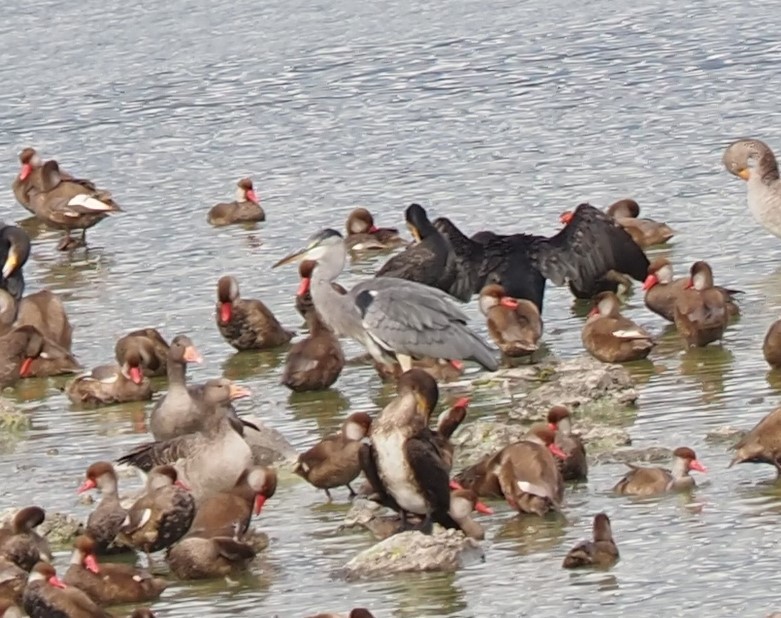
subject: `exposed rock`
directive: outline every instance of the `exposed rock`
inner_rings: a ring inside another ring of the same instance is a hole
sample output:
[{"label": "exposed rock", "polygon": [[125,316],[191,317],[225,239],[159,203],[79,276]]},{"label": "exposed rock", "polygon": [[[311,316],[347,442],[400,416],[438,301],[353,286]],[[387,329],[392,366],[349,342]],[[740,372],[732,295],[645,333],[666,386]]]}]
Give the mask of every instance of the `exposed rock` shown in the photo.
[{"label": "exposed rock", "polygon": [[267,425],[257,417],[242,417],[258,427],[259,432],[249,427],[245,427],[244,436],[252,451],[255,465],[267,466],[279,462],[287,462],[294,461],[298,455],[289,442],[279,431]]},{"label": "exposed rock", "polygon": [[484,553],[480,543],[455,530],[444,530],[435,525],[434,535],[426,535],[418,531],[397,533],[357,555],[343,567],[342,574],[349,579],[381,577],[396,573],[433,571],[452,572],[464,566],[484,560]]},{"label": "exposed rock", "polygon": [[[46,511],[44,523],[37,527],[37,531],[48,539],[53,546],[60,546],[69,547],[73,541],[82,531],[82,525],[77,519],[70,515],[57,512]],[[10,523],[13,517],[19,509],[17,508],[11,508],[0,513],[0,527]],[[21,505],[19,508],[32,505],[33,503]]]},{"label": "exposed rock", "polygon": [[748,433],[748,430],[728,425],[717,428],[707,433],[705,439],[708,441],[716,443],[725,443],[732,444],[736,443]]},{"label": "exposed rock", "polygon": [[29,428],[31,423],[30,418],[26,413],[18,410],[9,402],[5,398],[0,398],[0,430],[7,432],[17,432],[25,430]]},{"label": "exposed rock", "polygon": [[672,450],[664,447],[647,447],[649,448],[625,449],[602,453],[596,457],[596,461],[599,463],[669,463],[672,457]]},{"label": "exposed rock", "polygon": [[401,519],[399,515],[375,502],[364,498],[356,498],[346,515],[341,529],[352,528],[364,528],[374,535],[376,539],[381,540],[385,539],[401,530]]}]

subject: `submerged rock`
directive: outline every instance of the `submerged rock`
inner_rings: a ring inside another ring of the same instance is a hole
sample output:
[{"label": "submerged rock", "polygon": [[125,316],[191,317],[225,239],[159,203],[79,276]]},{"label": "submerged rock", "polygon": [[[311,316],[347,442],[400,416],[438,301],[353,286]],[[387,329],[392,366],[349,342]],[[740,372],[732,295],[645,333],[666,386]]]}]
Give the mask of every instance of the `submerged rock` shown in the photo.
[{"label": "submerged rock", "polygon": [[443,529],[435,525],[434,535],[426,535],[417,531],[401,532],[390,537],[357,555],[343,567],[342,574],[349,579],[384,577],[390,574],[409,572],[424,572],[429,571],[452,572],[462,567],[484,560],[484,553],[480,543],[463,535],[460,531]]},{"label": "submerged rock", "polygon": [[672,450],[665,447],[649,447],[647,448],[639,448],[623,449],[599,454],[596,458],[597,463],[658,463],[669,464],[672,457]]},{"label": "submerged rock", "polygon": [[4,398],[0,398],[0,430],[7,432],[14,432],[26,430],[31,426],[30,417],[25,413],[16,409],[13,405]]},{"label": "submerged rock", "polygon": [[260,419],[256,417],[242,417],[257,426],[259,431],[245,426],[244,437],[251,448],[255,465],[268,466],[278,462],[293,461],[297,458],[297,453],[286,438],[277,430],[267,425]]}]

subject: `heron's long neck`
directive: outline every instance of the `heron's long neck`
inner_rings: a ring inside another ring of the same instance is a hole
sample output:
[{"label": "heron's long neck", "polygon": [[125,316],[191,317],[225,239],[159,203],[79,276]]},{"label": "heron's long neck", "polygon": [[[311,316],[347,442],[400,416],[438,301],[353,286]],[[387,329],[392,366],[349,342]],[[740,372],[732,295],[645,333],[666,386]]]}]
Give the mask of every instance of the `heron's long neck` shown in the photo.
[{"label": "heron's long neck", "polygon": [[344,267],[346,256],[344,248],[330,252],[317,262],[312,274],[310,286],[310,291],[314,305],[324,323],[338,336],[352,336],[352,333],[346,331],[346,319],[347,315],[354,312],[355,308],[349,295],[342,295],[333,288],[332,283],[342,271]]}]

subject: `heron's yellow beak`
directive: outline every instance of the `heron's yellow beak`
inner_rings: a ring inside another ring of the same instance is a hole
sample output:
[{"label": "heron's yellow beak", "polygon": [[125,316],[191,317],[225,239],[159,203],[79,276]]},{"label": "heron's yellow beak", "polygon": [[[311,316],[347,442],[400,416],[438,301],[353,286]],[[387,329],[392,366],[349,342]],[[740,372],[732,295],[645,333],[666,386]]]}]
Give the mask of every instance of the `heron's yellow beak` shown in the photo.
[{"label": "heron's yellow beak", "polygon": [[739,170],[737,174],[740,178],[746,181],[748,181],[750,176],[750,173],[748,168],[742,168],[744,169]]},{"label": "heron's yellow beak", "polygon": [[305,257],[309,249],[310,248],[304,248],[288,255],[283,258],[273,265],[272,268],[275,268],[287,264],[295,262],[302,261]]},{"label": "heron's yellow beak", "polygon": [[2,271],[2,276],[7,279],[16,269],[19,263],[19,257],[15,248],[12,246],[10,250],[7,258],[3,266]]}]

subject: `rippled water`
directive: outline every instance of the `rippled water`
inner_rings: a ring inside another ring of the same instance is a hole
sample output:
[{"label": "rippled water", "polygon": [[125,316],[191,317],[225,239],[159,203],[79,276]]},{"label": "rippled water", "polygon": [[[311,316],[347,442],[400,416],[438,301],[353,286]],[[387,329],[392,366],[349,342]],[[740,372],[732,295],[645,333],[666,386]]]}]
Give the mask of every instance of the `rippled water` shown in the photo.
[{"label": "rippled water", "polygon": [[[607,491],[623,470],[615,465],[594,466],[589,485],[567,494],[567,523],[521,519],[505,510],[488,520],[487,562],[453,575],[416,575],[369,583],[343,583],[330,573],[371,542],[367,535],[336,533],[347,505],[323,506],[321,493],[287,476],[258,524],[273,538],[261,568],[237,584],[176,584],[155,607],[162,616],[299,616],[311,611],[366,605],[382,616],[616,615],[760,615],[774,607],[770,590],[781,554],[774,535],[781,503],[770,471],[748,466],[727,471],[724,445],[705,441],[705,432],[728,423],[749,427],[777,403],[779,381],[768,378],[759,345],[781,305],[780,242],[762,231],[747,215],[743,185],[720,168],[722,146],[737,135],[756,135],[781,149],[777,107],[779,45],[774,15],[759,5],[717,0],[707,6],[654,0],[645,3],[476,1],[304,2],[141,2],[30,0],[0,26],[0,134],[2,176],[9,184],[17,171],[16,154],[29,144],[111,190],[128,213],[91,229],[89,254],[59,255],[54,249],[56,233],[40,230],[26,271],[30,290],[47,287],[64,294],[74,327],[74,349],[87,367],[110,360],[115,337],[135,327],[154,325],[167,335],[189,332],[208,361],[192,372],[198,381],[224,372],[254,389],[251,407],[302,448],[336,425],[352,409],[376,410],[389,395],[369,369],[350,367],[327,397],[291,397],[278,383],[281,359],[269,354],[242,360],[222,341],[213,323],[214,285],[224,272],[239,276],[245,296],[263,298],[288,326],[300,323],[291,301],[296,285],[294,268],[270,271],[270,265],[320,226],[339,226],[356,203],[370,207],[383,225],[401,225],[403,208],[414,199],[472,231],[488,227],[553,234],[558,213],[586,199],[600,205],[631,195],[655,218],[668,221],[679,233],[667,253],[677,264],[708,257],[720,282],[746,290],[743,319],[729,330],[724,347],[684,354],[673,335],[653,358],[657,370],[643,377],[640,403],[631,433],[636,445],[693,446],[711,471],[694,496],[636,502],[610,497]],[[32,412],[33,429],[1,455],[0,508],[30,502],[86,516],[73,491],[89,461],[114,457],[140,440],[141,404],[75,412],[53,382],[22,384],[12,396]],[[589,534],[589,516],[604,508],[611,516],[623,559],[609,574],[565,573],[558,566],[569,545]],[[231,194],[236,178],[254,177],[269,221],[255,229],[211,229],[204,220],[208,207]],[[548,290],[545,342],[562,358],[580,353],[579,326],[566,290]],[[634,296],[626,313],[660,333],[664,327]],[[7,190],[0,214],[7,221],[25,216]],[[469,415],[490,417],[498,407],[480,400]],[[370,273],[374,263],[353,265],[353,274]]]}]

